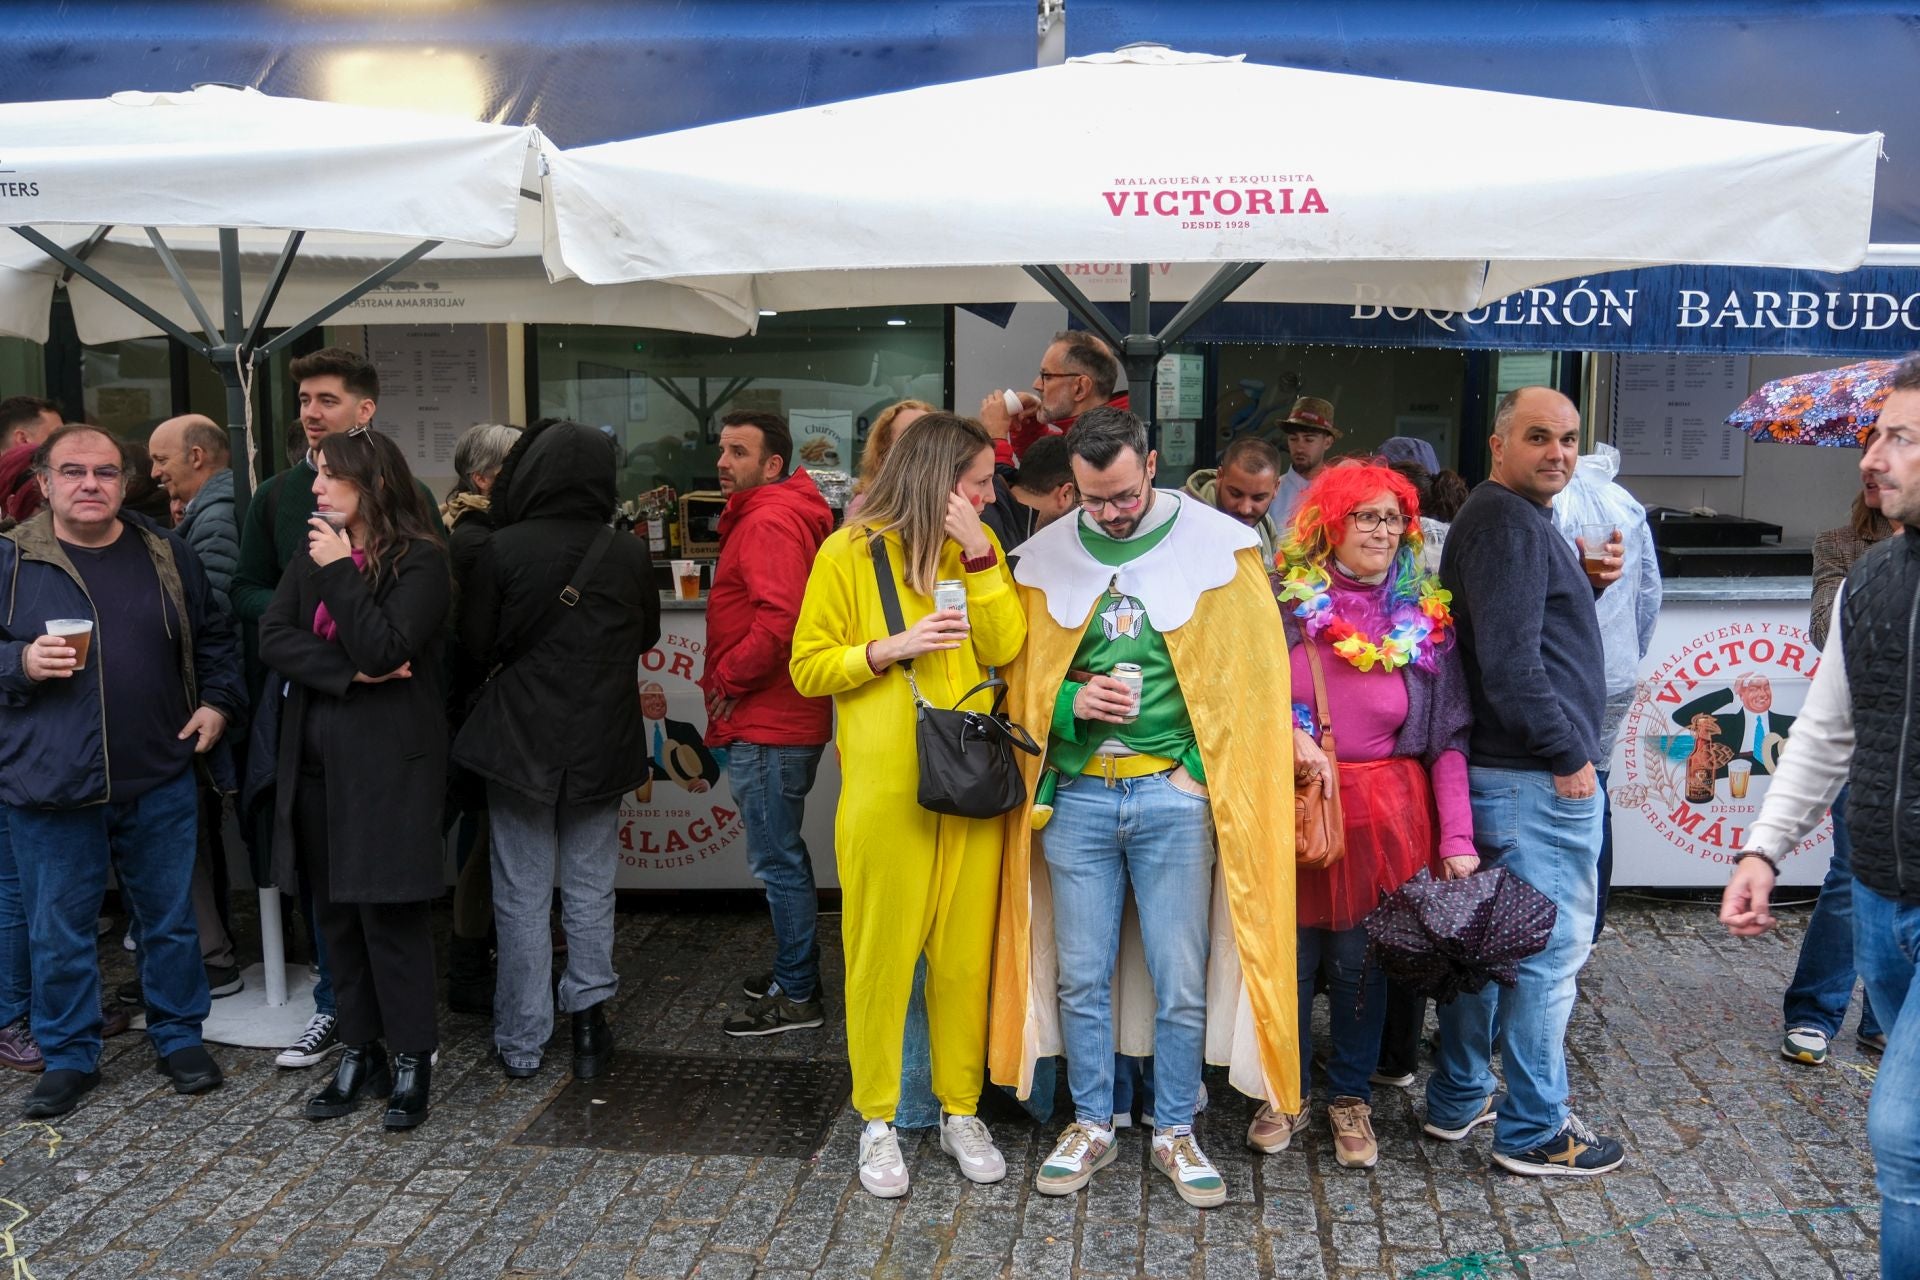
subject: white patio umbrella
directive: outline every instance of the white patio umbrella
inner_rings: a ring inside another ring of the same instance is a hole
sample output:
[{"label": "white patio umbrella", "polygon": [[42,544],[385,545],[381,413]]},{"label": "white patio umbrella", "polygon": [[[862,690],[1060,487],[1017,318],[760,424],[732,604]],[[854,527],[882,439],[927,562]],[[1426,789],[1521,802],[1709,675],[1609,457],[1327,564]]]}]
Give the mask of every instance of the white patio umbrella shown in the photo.
[{"label": "white patio umbrella", "polygon": [[[411,318],[415,310],[375,304],[420,296],[430,283],[486,281],[494,308],[462,312],[475,319],[494,318],[510,305],[520,318],[545,318],[569,299],[580,305],[568,318],[628,323],[641,302],[668,298],[667,315],[691,327],[744,331],[745,316],[705,306],[686,291],[647,285],[644,292],[598,296],[579,283],[553,290],[539,264],[538,168],[541,139],[534,129],[269,96],[252,90],[206,85],[182,93],[128,93],[97,100],[0,105],[0,218],[19,238],[0,252],[0,328],[43,338],[51,290],[67,274],[82,335],[95,340],[153,332],[168,334],[212,361],[227,385],[238,501],[247,500],[249,378],[274,352],[320,323],[359,312],[368,319]],[[277,892],[261,887],[264,965],[243,994],[218,1001],[204,1031],[210,1040],[264,1046],[287,1044],[305,1023],[307,1009],[290,1004]]]},{"label": "white patio umbrella", "polygon": [[[1863,261],[1880,138],[1283,68],[1147,46],[1037,69],[560,152],[549,157],[550,271],[597,282],[709,279],[747,310],[1057,298],[1116,345],[1135,379],[1150,378],[1152,360],[1212,304],[1223,299],[1470,309],[1528,286],[1614,269],[1665,263],[1740,264],[1846,270]],[[1190,302],[1160,334],[1147,332],[1148,299]],[[1132,333],[1120,335],[1090,301],[1130,299]]]}]

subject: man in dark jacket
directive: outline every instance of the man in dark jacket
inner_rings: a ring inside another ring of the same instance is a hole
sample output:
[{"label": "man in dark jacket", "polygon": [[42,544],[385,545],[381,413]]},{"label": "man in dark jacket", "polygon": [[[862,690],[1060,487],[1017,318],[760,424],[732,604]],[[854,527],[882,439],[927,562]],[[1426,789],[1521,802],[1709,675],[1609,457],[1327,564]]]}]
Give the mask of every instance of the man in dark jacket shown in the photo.
[{"label": "man in dark jacket", "polygon": [[503,465],[492,493],[495,532],[479,556],[459,607],[460,643],[493,675],[454,742],[454,760],[487,781],[498,955],[494,1011],[495,1045],[509,1078],[535,1075],[554,1022],[549,915],[557,861],[568,959],[557,993],[559,1008],[573,1015],[574,1076],[589,1080],[605,1071],[613,1046],[603,1007],[619,988],[612,955],[619,798],[649,776],[648,756],[634,682],[640,656],[659,639],[659,600],[645,543],[610,531],[615,505],[616,447],[608,437],[578,422],[539,422],[522,434]]},{"label": "man in dark jacket", "polygon": [[[1493,1159],[1512,1173],[1588,1177],[1616,1168],[1624,1158],[1621,1143],[1593,1132],[1569,1110],[1564,1037],[1577,992],[1577,977],[1590,952],[1597,906],[1601,808],[1595,772],[1606,692],[1594,587],[1552,521],[1551,503],[1572,477],[1580,442],[1579,411],[1562,393],[1539,386],[1509,392],[1496,411],[1492,475],[1463,505],[1445,543],[1440,577],[1451,593],[1474,715],[1468,750],[1474,835],[1484,866],[1503,866],[1554,902],[1557,920],[1546,949],[1522,963],[1514,987],[1489,986],[1440,1005],[1441,1051],[1427,1090],[1426,1134],[1447,1141],[1461,1141],[1482,1124],[1494,1123]],[[1499,1101],[1489,1061],[1497,1033],[1508,1091]],[[1608,543],[1605,580],[1621,576],[1623,547]]]},{"label": "man in dark jacket", "polygon": [[717,480],[729,500],[719,522],[720,550],[709,601],[705,670],[700,681],[708,711],[707,745],[726,748],[728,781],[743,818],[750,868],[765,886],[777,944],[774,969],[747,977],[741,985],[753,1003],[722,1025],[729,1036],[755,1036],[824,1025],[816,941],[817,901],[811,858],[801,833],[804,805],[832,727],[831,700],[798,695],[789,672],[793,634],[814,555],[833,527],[833,513],[804,469],[787,475],[793,445],[788,426],[779,415],[741,410],[723,417]]},{"label": "man in dark jacket", "polygon": [[[175,529],[194,551],[208,579],[213,607],[224,616],[232,616],[231,588],[240,553],[229,445],[224,431],[204,415],[188,414],[162,421],[152,432],[147,446],[154,479],[172,500],[184,505]],[[193,886],[194,909],[211,994],[217,998],[238,993],[243,985],[226,919],[226,856],[222,841],[223,802],[218,791],[203,784],[200,791],[201,820]],[[137,983],[122,988],[122,997],[140,1001]]]},{"label": "man in dark jacket", "polygon": [[125,487],[122,446],[100,429],[74,425],[49,436],[40,482],[49,509],[0,537],[0,581],[6,588],[0,623],[0,801],[8,805],[11,839],[33,856],[18,859],[32,954],[34,1027],[47,1067],[23,1110],[34,1119],[65,1115],[98,1080],[101,1018],[94,926],[112,863],[137,925],[150,1038],[178,1092],[199,1094],[220,1084],[221,1072],[200,1041],[210,999],[189,894],[197,819],[194,758],[213,750],[245,699],[231,622],[212,608],[206,575],[185,542],[121,508]]},{"label": "man in dark jacket", "polygon": [[1913,750],[1920,647],[1915,646],[1915,619],[1920,616],[1920,360],[1910,358],[1897,367],[1860,470],[1880,490],[1881,512],[1904,531],[1875,544],[1856,561],[1837,600],[1823,655],[1723,896],[1720,918],[1736,936],[1756,936],[1775,926],[1769,901],[1781,863],[1820,825],[1843,784],[1849,788],[1845,819],[1853,840],[1851,901],[1854,961],[1887,1035],[1866,1123],[1881,1198],[1880,1251],[1883,1276],[1911,1276],[1920,1250],[1920,1029],[1920,1008],[1906,1012],[1916,974],[1914,941],[1920,933],[1920,753]]}]

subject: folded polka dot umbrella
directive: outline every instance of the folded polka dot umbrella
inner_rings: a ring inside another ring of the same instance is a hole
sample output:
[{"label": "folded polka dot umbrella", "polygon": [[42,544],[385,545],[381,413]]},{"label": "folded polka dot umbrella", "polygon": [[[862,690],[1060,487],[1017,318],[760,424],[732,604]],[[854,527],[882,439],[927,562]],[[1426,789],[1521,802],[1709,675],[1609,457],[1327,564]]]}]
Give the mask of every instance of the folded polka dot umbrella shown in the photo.
[{"label": "folded polka dot umbrella", "polygon": [[1478,992],[1491,980],[1509,988],[1516,982],[1519,962],[1545,949],[1557,920],[1557,909],[1549,899],[1504,867],[1496,867],[1459,880],[1435,880],[1425,869],[1395,892],[1383,896],[1381,904],[1365,918],[1371,960],[1404,989],[1445,1002],[1463,992]]}]

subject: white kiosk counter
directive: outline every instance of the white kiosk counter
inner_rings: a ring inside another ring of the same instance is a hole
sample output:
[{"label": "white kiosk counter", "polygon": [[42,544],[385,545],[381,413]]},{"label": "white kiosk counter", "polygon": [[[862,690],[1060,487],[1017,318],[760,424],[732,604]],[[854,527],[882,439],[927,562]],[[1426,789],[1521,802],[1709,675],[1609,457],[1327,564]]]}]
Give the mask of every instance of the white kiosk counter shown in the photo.
[{"label": "white kiosk counter", "polygon": [[[1803,701],[1821,656],[1808,635],[1811,583],[1805,576],[1746,578],[1671,578],[1664,581],[1664,600],[1633,706],[1612,759],[1609,780],[1614,852],[1613,885],[1709,888],[1723,886],[1763,799],[1782,746]],[[1831,822],[1826,819],[1783,863],[1781,884],[1816,885],[1823,879],[1831,850]],[[1687,762],[1694,753],[1696,727],[1707,736],[1707,755],[1695,764],[1711,766],[1710,794],[1697,773],[1690,793]]]},{"label": "white kiosk counter", "polygon": [[[1806,634],[1812,584],[1804,577],[1669,579],[1635,702],[1615,751],[1609,774],[1616,886],[1712,888],[1724,884],[1749,824],[1757,814],[1782,744],[1802,703],[1820,655]],[[744,828],[725,776],[723,753],[704,747],[705,709],[697,681],[705,665],[705,601],[664,601],[661,642],[641,659],[639,678],[654,778],[622,799],[619,887],[630,889],[751,889],[759,886],[748,866]],[[820,886],[837,886],[832,827],[841,784],[836,751],[828,744],[802,827]],[[1783,865],[1782,884],[1815,885],[1824,877],[1831,846],[1831,823],[1824,822]],[[1716,758],[1710,799],[1688,798],[1687,766],[1698,716],[1710,717]]]}]

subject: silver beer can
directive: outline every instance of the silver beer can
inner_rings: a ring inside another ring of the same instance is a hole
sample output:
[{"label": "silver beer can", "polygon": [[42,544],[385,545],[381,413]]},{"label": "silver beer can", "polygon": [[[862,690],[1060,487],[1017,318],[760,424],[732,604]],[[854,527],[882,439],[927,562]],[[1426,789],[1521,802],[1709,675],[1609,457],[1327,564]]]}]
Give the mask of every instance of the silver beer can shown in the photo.
[{"label": "silver beer can", "polygon": [[1132,663],[1116,663],[1109,674],[1111,678],[1129,687],[1133,697],[1133,711],[1125,718],[1125,722],[1130,723],[1137,720],[1144,686],[1143,672],[1140,665]]},{"label": "silver beer can", "polygon": [[957,610],[964,616],[967,612],[967,594],[964,580],[941,580],[936,582],[932,598],[936,611],[950,609]]}]

